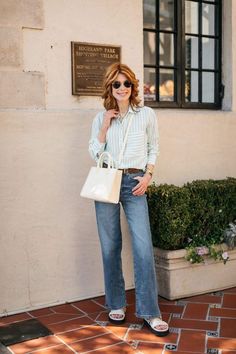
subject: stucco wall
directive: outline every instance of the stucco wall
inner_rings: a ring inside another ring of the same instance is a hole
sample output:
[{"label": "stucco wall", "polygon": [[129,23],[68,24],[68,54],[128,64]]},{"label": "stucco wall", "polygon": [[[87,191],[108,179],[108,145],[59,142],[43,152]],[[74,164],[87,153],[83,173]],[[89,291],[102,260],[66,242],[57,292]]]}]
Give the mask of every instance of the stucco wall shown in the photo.
[{"label": "stucco wall", "polygon": [[[2,53],[0,60],[0,206],[1,213],[0,244],[1,253],[0,262],[0,313],[10,313],[93,296],[103,293],[103,282],[102,267],[93,206],[92,202],[80,198],[79,193],[88,170],[93,163],[86,151],[93,117],[103,105],[99,97],[76,97],[71,95],[71,70],[70,41],[79,41],[117,45],[122,45],[122,60],[133,68],[142,84],[142,55],[142,0],[69,0],[34,0],[34,9],[30,0],[2,0],[0,4],[0,34]],[[235,49],[230,18],[236,15],[236,6],[228,0],[223,17],[228,19],[224,29],[224,48],[229,51],[223,55],[226,94],[223,111],[181,110],[156,110],[159,120],[161,154],[157,166],[154,178],[158,183],[170,183],[179,184],[199,178],[220,178],[236,175],[235,157],[236,149],[235,133],[236,129],[235,96]],[[122,219],[124,234],[123,259],[127,289],[133,286],[133,279],[130,244],[126,222]]]}]

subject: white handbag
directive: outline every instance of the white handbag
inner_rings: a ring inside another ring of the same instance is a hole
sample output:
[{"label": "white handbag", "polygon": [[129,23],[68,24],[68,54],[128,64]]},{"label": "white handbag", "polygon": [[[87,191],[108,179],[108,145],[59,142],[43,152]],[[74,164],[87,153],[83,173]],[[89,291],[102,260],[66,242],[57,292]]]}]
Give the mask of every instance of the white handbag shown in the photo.
[{"label": "white handbag", "polygon": [[[109,152],[104,151],[100,156],[96,167],[91,167],[89,173],[81,191],[80,196],[98,201],[117,204],[119,201],[121,183],[122,175],[122,171],[115,168],[112,157]],[[128,136],[128,132],[132,122],[133,114],[130,118],[129,124],[127,128],[126,133],[121,151],[119,155],[118,164],[119,165],[123,155]],[[103,162],[106,155],[107,168],[103,168]]]},{"label": "white handbag", "polygon": [[[113,168],[113,164],[111,155],[107,152],[103,152],[100,157],[97,163],[97,167],[91,167],[88,175],[80,195],[83,197],[93,199],[99,201],[110,203],[118,203],[119,201],[120,190],[122,175],[122,171],[117,169]],[[107,168],[102,168],[105,155],[108,159]]]}]

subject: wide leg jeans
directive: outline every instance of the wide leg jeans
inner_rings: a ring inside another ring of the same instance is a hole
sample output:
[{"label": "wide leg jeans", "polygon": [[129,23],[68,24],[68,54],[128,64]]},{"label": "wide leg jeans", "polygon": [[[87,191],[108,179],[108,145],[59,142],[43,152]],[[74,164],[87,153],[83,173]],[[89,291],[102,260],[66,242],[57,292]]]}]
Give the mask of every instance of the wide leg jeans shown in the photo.
[{"label": "wide leg jeans", "polygon": [[113,310],[119,309],[126,306],[125,289],[125,284],[122,269],[122,261],[121,257],[122,245],[122,236],[120,222],[120,206],[122,205],[128,224],[131,237],[133,256],[136,303],[136,316],[142,318],[160,317],[160,310],[158,304],[158,294],[153,252],[146,195],[140,196],[133,196],[132,190],[138,182],[134,177],[143,175],[143,172],[134,174],[123,174],[120,195],[120,203],[115,204],[99,202],[95,202],[95,206],[98,230],[100,240],[103,262],[106,302],[106,307]]}]

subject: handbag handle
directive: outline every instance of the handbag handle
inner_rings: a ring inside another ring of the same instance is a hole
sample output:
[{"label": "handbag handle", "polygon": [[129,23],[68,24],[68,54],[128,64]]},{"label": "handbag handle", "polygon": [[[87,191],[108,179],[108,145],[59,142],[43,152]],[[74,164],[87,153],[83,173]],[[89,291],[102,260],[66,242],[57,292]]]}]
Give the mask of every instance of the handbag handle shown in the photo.
[{"label": "handbag handle", "polygon": [[118,162],[118,168],[122,159],[125,148],[127,141],[128,137],[128,133],[132,122],[133,116],[133,114],[132,114],[129,121],[128,127],[127,127],[125,136],[121,150],[119,155]]},{"label": "handbag handle", "polygon": [[108,158],[107,167],[110,168],[114,168],[114,165],[112,157],[110,153],[106,151],[104,151],[100,156],[97,162],[97,167],[100,167],[101,168],[103,164],[105,156],[109,157]]}]

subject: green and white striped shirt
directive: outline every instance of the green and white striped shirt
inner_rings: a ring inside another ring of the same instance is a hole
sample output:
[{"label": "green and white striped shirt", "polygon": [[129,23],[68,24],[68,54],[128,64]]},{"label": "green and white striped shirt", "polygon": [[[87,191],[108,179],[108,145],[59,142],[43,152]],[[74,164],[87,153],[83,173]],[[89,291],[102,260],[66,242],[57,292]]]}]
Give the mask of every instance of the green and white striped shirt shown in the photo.
[{"label": "green and white striped shirt", "polygon": [[[97,161],[100,154],[104,151],[108,151],[112,155],[116,168],[136,168],[145,170],[146,164],[155,164],[159,151],[159,141],[157,119],[155,112],[149,107],[144,106],[133,110],[130,106],[127,115],[122,119],[113,119],[106,135],[106,142],[101,144],[97,138],[102,124],[104,111],[99,112],[95,117],[92,126],[91,137],[89,143],[89,150],[91,157]],[[119,167],[118,164],[118,159],[122,146],[125,134],[131,115],[134,115],[128,135],[128,138],[123,157]]]}]

